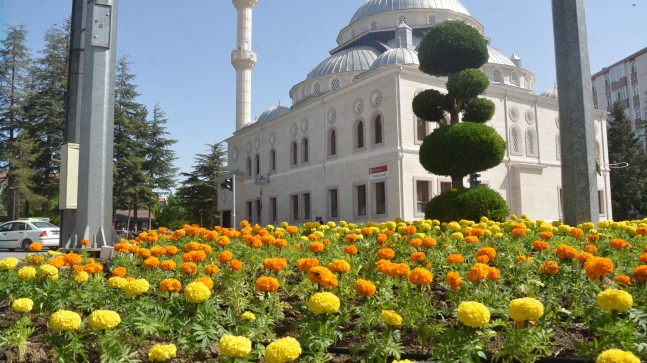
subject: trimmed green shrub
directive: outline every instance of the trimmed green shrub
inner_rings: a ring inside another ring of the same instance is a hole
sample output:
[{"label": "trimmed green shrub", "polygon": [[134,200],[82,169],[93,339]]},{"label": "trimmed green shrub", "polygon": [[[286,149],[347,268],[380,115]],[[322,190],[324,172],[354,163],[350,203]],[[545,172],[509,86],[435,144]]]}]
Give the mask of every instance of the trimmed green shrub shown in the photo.
[{"label": "trimmed green shrub", "polygon": [[428,202],[425,209],[425,218],[430,219],[436,219],[443,222],[457,221],[463,219],[477,221],[484,216],[491,220],[501,222],[505,221],[509,213],[509,209],[503,197],[497,192],[485,186],[481,186],[474,188],[445,191]]},{"label": "trimmed green shrub", "polygon": [[475,98],[484,93],[489,85],[489,81],[486,75],[479,69],[472,68],[463,70],[453,75],[446,84],[447,89],[449,94],[456,99],[466,100]]},{"label": "trimmed green shrub", "polygon": [[464,107],[462,121],[465,122],[469,122],[484,123],[488,121],[493,117],[495,110],[495,104],[488,99],[484,98],[474,98],[467,103]]},{"label": "trimmed green shrub", "polygon": [[447,96],[436,90],[428,89],[416,95],[413,100],[412,105],[414,113],[423,120],[427,121],[438,122],[443,119],[446,113],[444,106]]}]

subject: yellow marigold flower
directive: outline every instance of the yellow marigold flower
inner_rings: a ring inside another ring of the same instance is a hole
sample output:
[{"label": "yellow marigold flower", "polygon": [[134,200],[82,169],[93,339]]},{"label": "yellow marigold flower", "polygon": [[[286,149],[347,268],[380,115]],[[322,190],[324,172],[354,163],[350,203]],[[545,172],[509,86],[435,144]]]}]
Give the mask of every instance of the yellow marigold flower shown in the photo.
[{"label": "yellow marigold flower", "polygon": [[460,241],[464,239],[464,237],[462,233],[460,232],[455,232],[451,234],[450,237],[451,240]]},{"label": "yellow marigold flower", "polygon": [[256,319],[255,315],[252,312],[246,311],[241,316],[242,319],[248,321],[252,321]]},{"label": "yellow marigold flower", "polygon": [[87,272],[83,271],[80,271],[75,274],[74,279],[75,283],[80,284],[88,280],[89,279],[89,275]]},{"label": "yellow marigold flower", "polygon": [[402,318],[399,314],[392,310],[382,310],[381,314],[381,318],[387,325],[394,326],[398,326],[402,324]]},{"label": "yellow marigold flower", "polygon": [[265,350],[265,363],[285,363],[297,359],[301,354],[302,350],[298,341],[291,337],[287,337],[278,339],[268,345]]},{"label": "yellow marigold flower", "polygon": [[58,310],[50,316],[49,324],[52,329],[59,331],[74,331],[79,329],[82,321],[81,316],[77,313],[72,311],[64,310]]},{"label": "yellow marigold flower", "polygon": [[480,328],[489,322],[490,318],[490,312],[488,308],[484,305],[478,302],[472,301],[464,301],[459,304],[457,314],[458,320],[465,325],[472,327]]},{"label": "yellow marigold flower", "polygon": [[347,261],[343,260],[337,259],[327,265],[327,267],[330,271],[338,273],[345,273],[349,271],[351,267],[349,263]]},{"label": "yellow marigold flower", "polygon": [[20,280],[29,280],[33,279],[36,275],[36,270],[34,267],[28,266],[24,266],[18,270],[17,274]]},{"label": "yellow marigold flower", "polygon": [[183,294],[186,300],[192,303],[201,303],[207,300],[211,296],[211,292],[207,286],[203,282],[195,281],[188,284],[185,288]]},{"label": "yellow marigold flower", "polygon": [[251,342],[247,337],[230,335],[223,335],[219,341],[219,350],[221,354],[228,357],[239,358],[244,358],[252,351],[252,346]]},{"label": "yellow marigold flower", "polygon": [[34,302],[31,299],[27,298],[21,298],[14,300],[11,307],[13,311],[17,312],[18,313],[25,313],[31,311],[33,307]]},{"label": "yellow marigold flower", "polygon": [[39,272],[39,276],[43,277],[47,277],[51,279],[56,280],[58,279],[58,270],[55,266],[47,264],[39,266],[38,270]]},{"label": "yellow marigold flower", "polygon": [[608,289],[601,292],[597,294],[597,303],[600,308],[606,311],[617,310],[615,311],[623,312],[627,311],[633,304],[633,298],[631,294],[623,290],[613,289]]},{"label": "yellow marigold flower", "polygon": [[150,286],[147,280],[143,279],[137,279],[127,283],[123,288],[124,292],[129,296],[135,296],[140,295],[148,291]]},{"label": "yellow marigold flower", "polygon": [[0,271],[4,271],[11,270],[15,269],[15,268],[19,262],[19,260],[15,258],[11,257],[9,257],[1,260],[0,261]]},{"label": "yellow marigold flower", "polygon": [[176,357],[177,349],[175,345],[171,343],[166,345],[159,344],[155,344],[149,351],[148,356],[149,362],[163,362]]},{"label": "yellow marigold flower", "polygon": [[307,305],[315,314],[334,313],[338,312],[340,305],[340,300],[335,294],[328,292],[321,292],[315,294],[311,297],[307,303]]},{"label": "yellow marigold flower", "polygon": [[112,276],[114,277],[110,277],[107,281],[107,286],[111,288],[116,288],[120,289],[124,287],[128,284],[128,282],[125,278],[117,276]]},{"label": "yellow marigold flower", "polygon": [[93,328],[99,330],[108,330],[113,328],[120,324],[121,319],[118,313],[114,311],[110,310],[94,310],[88,318],[88,324]]},{"label": "yellow marigold flower", "polygon": [[512,300],[509,305],[508,313],[511,318],[515,321],[523,321],[533,319],[537,319],[541,317],[544,313],[544,307],[542,303],[538,300],[530,297],[520,298]]},{"label": "yellow marigold flower", "polygon": [[641,363],[640,359],[630,352],[617,349],[613,348],[605,351],[598,355],[595,362],[598,363]]}]

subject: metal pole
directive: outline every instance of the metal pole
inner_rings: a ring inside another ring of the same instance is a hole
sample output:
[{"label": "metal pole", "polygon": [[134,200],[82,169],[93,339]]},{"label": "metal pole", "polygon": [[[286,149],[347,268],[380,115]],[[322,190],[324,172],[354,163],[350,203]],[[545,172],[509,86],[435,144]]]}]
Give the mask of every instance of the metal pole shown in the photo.
[{"label": "metal pole", "polygon": [[12,216],[12,220],[15,220],[16,218],[16,188],[15,185],[12,189],[13,195],[13,199]]},{"label": "metal pole", "polygon": [[233,221],[232,228],[234,228],[235,229],[237,225],[236,222],[236,174],[233,174],[232,184],[233,200]]}]

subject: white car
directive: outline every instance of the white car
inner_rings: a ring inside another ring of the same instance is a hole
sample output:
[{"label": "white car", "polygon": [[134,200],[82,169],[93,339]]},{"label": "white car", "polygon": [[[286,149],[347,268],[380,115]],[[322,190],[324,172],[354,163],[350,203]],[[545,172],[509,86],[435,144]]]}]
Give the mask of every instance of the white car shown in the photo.
[{"label": "white car", "polygon": [[45,247],[56,248],[59,246],[60,234],[60,228],[48,222],[41,221],[19,220],[14,221],[10,221],[0,225],[0,249],[12,249],[20,248],[27,251],[29,245],[33,242],[40,242]]}]

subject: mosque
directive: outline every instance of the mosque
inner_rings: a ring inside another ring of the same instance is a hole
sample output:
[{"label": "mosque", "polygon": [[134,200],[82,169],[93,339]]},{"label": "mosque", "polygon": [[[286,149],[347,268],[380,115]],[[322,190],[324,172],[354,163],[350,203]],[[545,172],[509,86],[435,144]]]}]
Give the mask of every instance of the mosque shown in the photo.
[{"label": "mosque", "polygon": [[[232,53],[232,63],[237,73],[236,130],[228,140],[228,169],[235,176],[233,191],[221,187],[218,204],[224,225],[235,225],[243,219],[260,224],[275,224],[284,221],[295,224],[318,220],[329,221],[377,222],[400,218],[407,220],[423,218],[425,203],[434,196],[451,187],[451,178],[429,174],[418,162],[419,146],[437,124],[417,119],[412,110],[412,100],[417,93],[430,88],[445,92],[445,79],[430,76],[420,72],[416,49],[426,31],[443,21],[461,20],[479,30],[488,44],[489,60],[481,69],[491,82],[484,96],[496,104],[495,115],[488,124],[501,134],[507,145],[504,161],[498,166],[481,173],[480,182],[502,194],[513,214],[558,221],[562,216],[562,202],[558,103],[556,87],[538,95],[533,92],[534,74],[523,67],[521,58],[513,54],[509,57],[492,47],[482,25],[459,0],[365,0],[337,36],[337,47],[300,82],[290,89],[291,106],[271,106],[255,120],[251,120],[251,73],[256,63],[256,54],[251,50],[252,12],[257,0],[232,0],[238,12],[237,48]],[[611,218],[611,207],[606,136],[606,113],[594,110],[597,155],[601,170],[597,178],[601,220]]]}]

